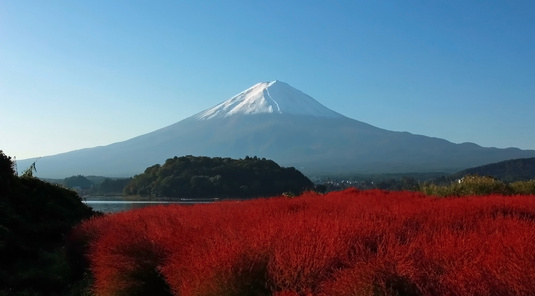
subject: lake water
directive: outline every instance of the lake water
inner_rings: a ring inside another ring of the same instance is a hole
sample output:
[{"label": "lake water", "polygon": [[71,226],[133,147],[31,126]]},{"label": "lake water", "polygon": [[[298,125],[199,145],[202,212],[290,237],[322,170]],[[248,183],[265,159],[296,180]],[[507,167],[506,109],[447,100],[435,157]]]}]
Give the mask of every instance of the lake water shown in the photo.
[{"label": "lake water", "polygon": [[106,213],[113,213],[125,211],[152,206],[161,205],[169,205],[173,204],[188,205],[203,203],[210,203],[215,201],[213,200],[206,200],[198,201],[188,200],[166,201],[137,201],[125,200],[121,198],[117,197],[89,197],[85,198],[84,203],[85,203],[96,211],[100,211]]}]

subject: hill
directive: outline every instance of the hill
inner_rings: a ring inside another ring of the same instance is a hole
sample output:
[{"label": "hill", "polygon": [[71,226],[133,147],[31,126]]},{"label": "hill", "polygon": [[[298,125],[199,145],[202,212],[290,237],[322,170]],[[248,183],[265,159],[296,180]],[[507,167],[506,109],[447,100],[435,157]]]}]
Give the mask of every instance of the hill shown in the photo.
[{"label": "hill", "polygon": [[274,196],[289,193],[297,195],[306,190],[312,190],[314,186],[310,180],[294,168],[282,168],[273,161],[254,157],[247,157],[243,159],[197,157],[189,156],[169,158],[163,165],[157,164],[147,168],[144,173],[134,176],[124,189],[125,195],[136,195],[150,197],[192,198],[244,198]]},{"label": "hill", "polygon": [[505,182],[525,181],[535,179],[535,158],[521,158],[519,159],[515,159],[493,163],[467,169],[454,174],[454,177],[460,177],[468,175],[490,176]]}]

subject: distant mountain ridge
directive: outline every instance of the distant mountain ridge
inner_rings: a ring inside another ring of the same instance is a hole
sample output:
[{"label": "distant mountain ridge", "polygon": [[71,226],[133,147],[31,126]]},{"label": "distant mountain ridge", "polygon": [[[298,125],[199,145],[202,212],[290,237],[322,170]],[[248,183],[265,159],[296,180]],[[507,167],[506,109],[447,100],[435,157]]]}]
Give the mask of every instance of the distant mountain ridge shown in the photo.
[{"label": "distant mountain ridge", "polygon": [[[455,144],[443,139],[386,130],[349,118],[327,108],[311,97],[281,81],[271,81],[257,84],[221,103],[171,125],[137,137],[105,146],[83,149],[41,158],[37,165],[39,177],[58,178],[81,174],[117,177],[131,176],[142,172],[148,167],[176,156],[192,155],[197,156],[241,158],[255,156],[273,160],[282,166],[293,166],[307,175],[326,175],[336,173],[374,173],[441,172],[452,173],[467,168],[510,159],[535,157],[535,150],[485,148],[472,143]],[[18,162],[20,168],[28,167],[33,160],[22,160]]]},{"label": "distant mountain ridge", "polygon": [[467,175],[490,176],[505,182],[520,181],[525,181],[535,179],[535,157],[533,158],[525,158],[508,160],[467,169],[457,173],[453,176],[460,177]]}]

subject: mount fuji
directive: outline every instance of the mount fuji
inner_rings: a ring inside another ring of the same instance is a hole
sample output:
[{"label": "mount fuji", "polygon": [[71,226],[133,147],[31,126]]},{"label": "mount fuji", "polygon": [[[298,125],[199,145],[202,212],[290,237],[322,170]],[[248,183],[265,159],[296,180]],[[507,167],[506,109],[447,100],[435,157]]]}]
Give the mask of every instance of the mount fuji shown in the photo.
[{"label": "mount fuji", "polygon": [[[201,156],[242,158],[246,156],[256,156],[271,159],[283,166],[293,166],[308,175],[343,173],[397,173],[420,172],[453,172],[468,168],[515,158],[535,157],[535,150],[485,148],[472,143],[455,144],[442,139],[403,132],[396,132],[383,129],[347,117],[324,106],[311,97],[281,81],[259,83],[219,104],[164,128],[121,142],[99,147],[89,148],[43,157],[37,163],[37,177],[62,178],[74,175],[129,176],[141,173],[148,167],[175,156],[192,155]],[[19,169],[29,167],[33,159],[17,161]]]},{"label": "mount fuji", "polygon": [[244,91],[230,99],[214,107],[201,112],[192,117],[203,120],[218,118],[224,118],[236,115],[247,115],[267,113],[274,114],[302,115],[320,117],[330,117],[332,118],[343,117],[342,115],[331,110],[322,105],[311,97],[283,82],[277,81],[259,83]]}]

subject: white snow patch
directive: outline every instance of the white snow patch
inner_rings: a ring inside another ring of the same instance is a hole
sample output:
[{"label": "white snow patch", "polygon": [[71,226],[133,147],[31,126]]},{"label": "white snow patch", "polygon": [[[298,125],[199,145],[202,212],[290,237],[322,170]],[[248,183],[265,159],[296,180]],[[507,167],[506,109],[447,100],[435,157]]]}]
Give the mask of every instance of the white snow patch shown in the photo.
[{"label": "white snow patch", "polygon": [[259,83],[229,99],[209,109],[203,111],[193,116],[194,118],[203,120],[226,117],[238,114],[249,115],[253,114],[270,113],[301,115],[308,115],[322,117],[343,117],[342,115],[329,109],[321,104],[311,97],[283,82],[275,80],[271,82],[265,82]]}]

